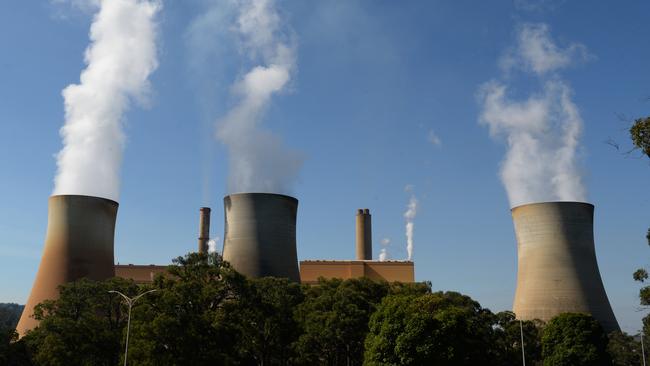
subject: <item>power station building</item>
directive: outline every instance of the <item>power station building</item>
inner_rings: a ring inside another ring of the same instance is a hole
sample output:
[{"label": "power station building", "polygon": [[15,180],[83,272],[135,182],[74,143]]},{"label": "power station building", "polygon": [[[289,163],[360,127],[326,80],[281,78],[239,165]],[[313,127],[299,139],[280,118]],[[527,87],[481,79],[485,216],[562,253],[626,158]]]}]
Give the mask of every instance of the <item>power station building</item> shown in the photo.
[{"label": "power station building", "polygon": [[[605,292],[596,260],[593,232],[594,205],[578,202],[547,202],[522,205],[512,209],[518,252],[517,286],[512,309],[519,319],[539,319],[546,321],[562,312],[580,312],[592,314],[609,331],[620,329]],[[315,285],[321,277],[346,279],[364,277],[392,282],[414,282],[414,263],[410,261],[372,261],[372,224],[369,209],[358,209],[356,216],[356,258],[352,260],[297,260],[296,228],[298,200],[286,195],[262,193],[238,193],[224,197],[224,230],[223,257],[239,272],[249,277],[276,276]],[[168,266],[150,265],[114,265],[114,233],[118,203],[104,198],[76,195],[56,195],[49,198],[48,225],[43,254],[32,290],[17,327],[20,337],[39,323],[33,318],[33,307],[45,300],[58,298],[58,286],[82,278],[102,280],[115,276],[132,279],[137,283],[151,283],[157,274],[166,273]],[[200,208],[198,252],[207,252],[210,228],[210,208]]]},{"label": "power station building", "polygon": [[620,330],[606,294],[601,278],[596,258],[593,231],[593,222],[594,206],[588,203],[574,202],[546,202],[522,205],[512,209],[518,252],[518,261],[517,284],[513,307],[513,311],[518,318],[526,320],[539,319],[546,321],[561,313],[568,312],[588,313],[598,320],[606,331]]},{"label": "power station building", "polygon": [[302,283],[311,284],[317,283],[319,278],[330,279],[334,278],[347,279],[365,277],[375,280],[381,281],[410,283],[415,281],[414,274],[414,263],[410,261],[372,261],[372,236],[371,215],[368,209],[357,209],[356,220],[356,260],[305,260],[300,262],[300,275]]},{"label": "power station building", "polygon": [[[250,277],[275,276],[288,278],[308,284],[316,284],[321,277],[328,279],[336,278],[345,279],[364,277],[391,282],[414,282],[414,263],[410,261],[372,261],[372,240],[371,217],[369,209],[358,209],[356,217],[356,260],[305,260],[300,262],[299,271],[296,250],[296,221],[298,201],[292,197],[275,194],[247,193],[230,195],[224,198],[225,225],[223,256],[238,271]],[[157,274],[166,272],[166,266],[152,265],[116,264],[115,269],[115,276],[131,279],[138,283],[151,283]],[[199,252],[206,252],[210,228],[210,209],[205,207],[200,209],[199,230]]]}]

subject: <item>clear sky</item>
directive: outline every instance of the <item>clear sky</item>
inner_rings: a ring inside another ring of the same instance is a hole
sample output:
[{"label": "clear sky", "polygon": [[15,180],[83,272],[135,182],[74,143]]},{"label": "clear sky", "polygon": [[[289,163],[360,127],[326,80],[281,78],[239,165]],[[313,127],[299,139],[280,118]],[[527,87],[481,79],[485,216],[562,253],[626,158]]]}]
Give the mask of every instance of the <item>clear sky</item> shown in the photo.
[{"label": "clear sky", "polygon": [[[554,76],[571,90],[571,100],[579,111],[584,129],[579,141],[579,168],[589,201],[595,205],[596,252],[605,287],[622,328],[633,333],[641,327],[637,284],[631,279],[634,269],[650,264],[645,234],[650,222],[650,164],[638,154],[623,154],[630,146],[625,130],[633,118],[650,114],[650,33],[647,20],[650,4],[646,1],[318,1],[278,0],[276,8],[295,53],[289,83],[271,98],[258,124],[282,139],[284,146],[299,153],[302,163],[290,192],[300,200],[297,232],[299,259],[348,259],[354,256],[354,217],[356,208],[369,208],[373,216],[373,255],[378,257],[382,239],[389,239],[388,258],[403,259],[407,256],[404,214],[412,194],[418,202],[413,241],[417,281],[431,280],[434,290],[453,290],[468,294],[495,312],[511,308],[516,282],[516,247],[507,193],[498,173],[507,150],[504,137],[491,137],[487,126],[480,124],[483,107],[479,94],[485,83],[495,79],[508,85],[513,100],[523,101],[541,90],[540,81],[529,73],[504,71],[504,55],[516,47],[521,30],[527,26],[545,27],[551,40],[571,58]],[[231,86],[255,65],[237,45],[227,11],[215,6],[214,26],[196,36],[190,26],[210,8],[210,1],[164,1],[158,16],[158,68],[150,75],[151,92],[145,106],[134,102],[125,114],[126,147],[123,158],[115,251],[119,263],[163,264],[196,248],[199,206],[213,207],[212,237],[223,237],[223,196],[228,193],[228,148],[216,136],[215,122],[224,118],[237,102]],[[93,10],[80,10],[60,1],[2,1],[0,9],[0,302],[26,302],[39,262],[47,223],[47,200],[53,189],[57,152],[62,148],[59,130],[64,122],[63,88],[80,80]],[[610,139],[620,144],[621,152],[605,142]]]}]

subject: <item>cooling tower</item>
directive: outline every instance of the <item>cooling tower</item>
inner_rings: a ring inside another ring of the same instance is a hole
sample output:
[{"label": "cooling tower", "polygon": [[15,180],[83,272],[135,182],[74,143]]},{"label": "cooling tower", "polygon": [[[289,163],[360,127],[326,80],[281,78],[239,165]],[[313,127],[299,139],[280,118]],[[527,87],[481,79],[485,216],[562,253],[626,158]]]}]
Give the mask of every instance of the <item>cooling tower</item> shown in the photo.
[{"label": "cooling tower", "polygon": [[572,202],[547,202],[522,205],[512,209],[512,213],[518,247],[518,265],[517,286],[514,300],[513,309],[518,318],[526,320],[539,319],[546,321],[561,313],[568,312],[577,312],[588,313],[598,320],[606,331],[620,330],[605,291],[598,268],[595,252],[593,232],[593,220],[594,206],[588,203]]},{"label": "cooling tower", "polygon": [[49,197],[48,224],[43,253],[35,281],[21,317],[16,329],[21,337],[39,324],[32,316],[33,307],[45,300],[58,298],[59,293],[58,286],[84,277],[94,280],[102,280],[114,277],[114,230],[118,203],[107,199],[88,196],[70,195],[57,195]]},{"label": "cooling tower", "polygon": [[371,217],[369,209],[358,209],[356,217],[356,256],[357,260],[372,260],[372,250]]},{"label": "cooling tower", "polygon": [[210,219],[211,209],[208,207],[201,207],[200,210],[199,231],[198,246],[198,253],[208,253],[208,244],[210,236]]},{"label": "cooling tower", "polygon": [[266,276],[283,277],[300,282],[296,248],[296,223],[298,200],[292,197],[277,194],[259,193],[240,193],[228,195],[224,199],[225,221],[223,251],[223,258],[227,261],[239,272],[250,277],[262,277]]}]

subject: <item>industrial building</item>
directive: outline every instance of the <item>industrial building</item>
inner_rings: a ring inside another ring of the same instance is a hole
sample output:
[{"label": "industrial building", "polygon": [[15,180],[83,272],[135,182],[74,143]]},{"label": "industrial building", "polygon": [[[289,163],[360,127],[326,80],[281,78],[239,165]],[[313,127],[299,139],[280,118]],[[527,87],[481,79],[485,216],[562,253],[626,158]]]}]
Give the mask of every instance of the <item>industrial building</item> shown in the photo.
[{"label": "industrial building", "polygon": [[[539,319],[546,321],[562,312],[581,312],[593,314],[607,331],[618,330],[618,325],[603,286],[596,259],[593,232],[594,205],[578,202],[547,202],[522,205],[512,209],[518,252],[517,286],[512,309],[519,319]],[[350,260],[297,260],[296,228],[298,200],[286,195],[262,193],[238,193],[224,197],[224,230],[223,257],[238,271],[250,277],[276,276],[308,284],[316,284],[319,278],[335,278],[346,279],[364,277],[392,282],[414,282],[414,263],[410,261],[372,261],[372,224],[369,209],[358,209],[356,215],[356,259]],[[38,324],[32,316],[34,306],[42,301],[59,297],[58,286],[82,278],[102,280],[115,276],[132,279],[137,283],[151,283],[156,275],[166,272],[168,266],[152,265],[114,265],[114,233],[118,203],[104,198],[76,195],[55,195],[49,198],[48,223],[43,254],[33,287],[17,328],[21,336]],[[210,229],[210,208],[200,208],[198,244],[198,252],[207,252]]]},{"label": "industrial building", "polygon": [[[224,259],[229,261],[234,268],[250,277],[272,276],[299,279],[300,283],[315,284],[320,277],[328,279],[336,278],[345,279],[365,277],[375,280],[410,283],[414,281],[414,263],[410,261],[372,261],[372,241],[371,216],[368,209],[358,209],[356,217],[356,260],[307,260],[301,261],[298,275],[295,232],[297,205],[298,201],[291,197],[273,194],[249,194],[228,195],[224,199],[225,214]],[[151,283],[156,275],[166,271],[166,266],[150,265],[116,264],[115,269],[115,276],[131,279],[138,283]],[[199,231],[199,252],[206,252],[210,228],[210,208],[200,208]]]}]

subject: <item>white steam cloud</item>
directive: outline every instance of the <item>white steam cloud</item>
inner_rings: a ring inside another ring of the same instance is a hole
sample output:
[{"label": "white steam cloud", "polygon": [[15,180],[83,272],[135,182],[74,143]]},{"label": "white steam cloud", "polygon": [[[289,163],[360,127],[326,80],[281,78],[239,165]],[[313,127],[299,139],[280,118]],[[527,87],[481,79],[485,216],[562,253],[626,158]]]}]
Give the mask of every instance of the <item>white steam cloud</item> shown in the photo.
[{"label": "white steam cloud", "polygon": [[219,237],[215,237],[217,238],[210,239],[208,242],[208,253],[214,253],[218,252],[217,245],[220,239]]},{"label": "white steam cloud", "polygon": [[144,104],[150,87],[148,78],[157,67],[156,35],[157,31],[155,17],[161,8],[161,2],[153,0],[105,0],[101,1],[89,1],[88,4],[98,6],[90,31],[90,44],[84,53],[87,66],[80,75],[80,83],[68,85],[62,92],[65,103],[65,123],[60,132],[64,146],[57,156],[58,169],[53,194],[74,194],[95,196],[119,200],[119,175],[125,141],[123,129],[124,115],[132,99]]},{"label": "white steam cloud", "polygon": [[382,246],[379,256],[379,261],[385,261],[388,259],[388,255],[387,248],[391,241],[389,238],[383,238],[380,242]]},{"label": "white steam cloud", "polygon": [[506,188],[511,206],[514,207],[526,203],[548,201],[585,201],[586,197],[579,166],[579,141],[583,123],[577,107],[573,102],[571,88],[558,76],[543,77],[548,73],[569,65],[579,49],[585,55],[584,46],[572,45],[564,49],[557,46],[550,37],[547,25],[523,25],[519,31],[517,48],[509,56],[511,66],[517,66],[540,77],[542,82],[542,90],[522,101],[512,100],[508,95],[508,87],[503,83],[494,80],[482,85],[478,93],[483,108],[478,122],[488,126],[491,136],[497,138],[505,138],[508,150],[501,167],[500,176]]},{"label": "white steam cloud", "polygon": [[217,138],[226,145],[229,152],[229,192],[260,192],[289,193],[301,167],[302,161],[300,154],[285,147],[279,137],[259,127],[265,110],[273,95],[286,90],[296,65],[294,48],[281,26],[281,18],[275,9],[273,0],[241,0],[236,2],[239,9],[235,29],[243,49],[250,59],[261,63],[251,69],[233,85],[232,91],[239,101],[217,125]]},{"label": "white steam cloud", "polygon": [[[413,246],[414,224],[414,220],[417,214],[417,210],[418,202],[414,194],[411,193],[406,212],[405,211],[404,216],[406,223],[405,231],[407,242],[407,259],[411,261],[413,254]],[[412,186],[407,186],[406,190],[412,192],[412,191]]]}]

